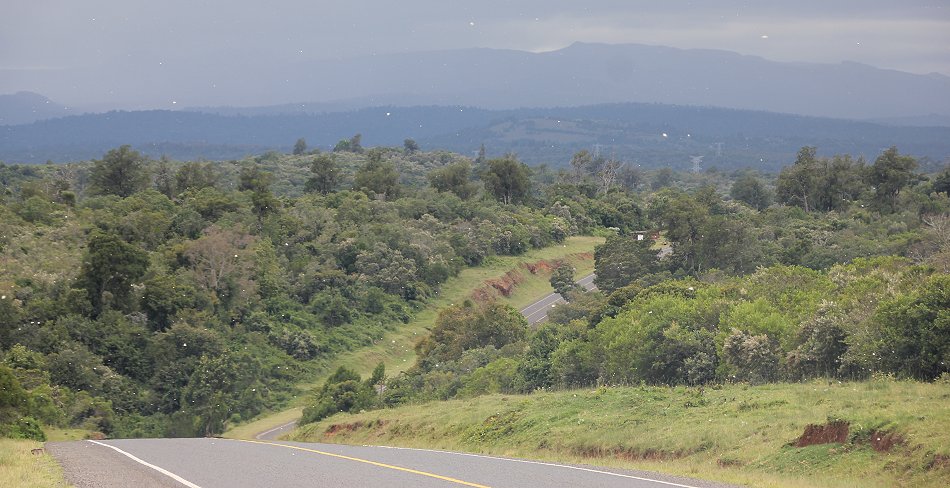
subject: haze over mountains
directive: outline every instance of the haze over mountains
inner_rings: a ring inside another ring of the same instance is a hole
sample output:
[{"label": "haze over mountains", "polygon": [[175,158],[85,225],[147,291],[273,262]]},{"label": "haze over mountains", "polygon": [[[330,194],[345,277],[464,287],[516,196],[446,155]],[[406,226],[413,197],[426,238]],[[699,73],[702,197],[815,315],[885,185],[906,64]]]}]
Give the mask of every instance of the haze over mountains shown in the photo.
[{"label": "haze over mountains", "polygon": [[[630,102],[712,106],[853,119],[908,117],[932,114],[950,115],[950,77],[938,74],[918,75],[848,62],[832,64],[778,62],[722,50],[688,49],[632,44],[576,43],[563,49],[539,53],[511,50],[477,48],[380,55],[329,61],[308,61],[277,59],[249,66],[237,52],[200,66],[184,62],[187,75],[173,76],[157,71],[150,57],[132,58],[117,72],[111,73],[101,89],[116,93],[110,105],[99,102],[100,111],[131,108],[176,109],[185,106],[252,106],[315,103],[315,111],[333,111],[371,106],[458,105],[495,109],[586,105],[603,103]],[[104,73],[82,69],[66,70],[61,74],[79,86],[90,85],[89,100],[98,100],[90,77],[101,80]],[[73,107],[84,101],[55,100]]]},{"label": "haze over mountains", "polygon": [[[807,120],[769,115],[774,130],[759,128],[764,116],[742,111],[749,110],[915,126],[944,125],[950,122],[950,77],[938,74],[918,75],[848,62],[833,64],[776,62],[726,51],[627,44],[576,43],[566,48],[542,53],[481,48],[405,53],[316,62],[273,59],[262,65],[246,66],[236,57],[223,57],[219,63],[189,66],[189,76],[164,77],[134,58],[109,86],[128,86],[122,76],[150,79],[133,98],[128,93],[115,95],[126,106],[174,109],[166,112],[91,115],[22,127],[5,127],[0,138],[0,158],[8,160],[65,160],[97,156],[111,144],[126,142],[183,157],[231,157],[265,148],[285,147],[298,137],[306,137],[311,144],[327,145],[361,131],[369,144],[394,144],[408,137],[466,153],[483,142],[493,150],[546,151],[550,157],[596,143],[619,155],[653,154],[655,161],[709,153],[711,145],[757,133],[758,142],[732,142],[728,147],[749,149],[741,158],[748,163],[784,157],[790,145],[824,145],[827,150],[850,149],[862,154],[893,143],[937,160],[949,156],[947,131],[882,130],[879,125]],[[0,95],[0,124],[18,124],[63,115],[64,107],[34,94]],[[672,152],[642,144],[665,131],[688,133],[704,143]],[[615,106],[611,109],[537,110],[551,108],[628,103],[690,106],[662,111],[664,119],[645,120],[646,106]],[[371,107],[406,107],[425,106],[406,118],[374,119],[386,110],[354,112]],[[717,107],[741,110],[705,110],[703,117],[718,117],[706,133],[697,132],[696,107]],[[537,122],[543,118],[572,119],[571,129]],[[63,75],[74,76],[80,86],[93,76],[85,69]],[[816,126],[835,128],[823,134],[809,128]],[[231,101],[243,99],[250,108]],[[625,116],[636,112],[635,123]],[[454,107],[438,111],[431,106]],[[498,125],[506,119],[513,126]]]}]

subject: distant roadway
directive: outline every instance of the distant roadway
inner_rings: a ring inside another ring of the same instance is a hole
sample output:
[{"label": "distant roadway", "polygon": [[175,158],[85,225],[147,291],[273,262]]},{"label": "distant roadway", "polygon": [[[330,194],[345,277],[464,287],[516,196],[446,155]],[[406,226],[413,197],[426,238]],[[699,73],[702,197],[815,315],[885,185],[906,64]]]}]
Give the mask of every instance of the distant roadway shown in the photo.
[{"label": "distant roadway", "polygon": [[[523,309],[521,311],[531,325],[539,323],[545,320],[550,309],[558,303],[564,303],[565,301],[561,295],[557,293],[551,293]],[[578,285],[589,291],[597,288],[593,282],[595,275],[591,274],[577,280]]]},{"label": "distant roadway", "polygon": [[[521,310],[521,312],[532,326],[543,321],[547,318],[547,313],[552,307],[558,303],[563,303],[566,301],[557,293],[551,293]],[[261,440],[272,440],[277,439],[284,434],[293,430],[297,426],[297,421],[293,421],[257,434],[254,439]],[[595,275],[591,274],[576,281],[585,289],[589,291],[597,288],[593,282]]]},{"label": "distant roadway", "polygon": [[346,487],[513,487],[681,488],[711,488],[723,485],[636,471],[577,465],[569,465],[442,451],[366,446],[237,440],[209,438],[186,439],[141,439],[94,441],[50,442],[46,447],[63,465],[67,480],[78,488],[175,488]]}]

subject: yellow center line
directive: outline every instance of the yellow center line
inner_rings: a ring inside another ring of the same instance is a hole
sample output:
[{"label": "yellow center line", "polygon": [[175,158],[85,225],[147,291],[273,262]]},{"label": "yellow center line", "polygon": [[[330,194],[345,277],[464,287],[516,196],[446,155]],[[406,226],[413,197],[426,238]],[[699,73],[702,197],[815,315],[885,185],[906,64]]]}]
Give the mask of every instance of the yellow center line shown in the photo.
[{"label": "yellow center line", "polygon": [[323,455],[372,465],[438,479],[462,485],[478,488],[490,488],[490,487],[436,474],[388,464],[378,462],[349,456],[322,451],[296,446],[276,443],[256,440],[232,439],[234,441],[275,446],[309,452]]}]

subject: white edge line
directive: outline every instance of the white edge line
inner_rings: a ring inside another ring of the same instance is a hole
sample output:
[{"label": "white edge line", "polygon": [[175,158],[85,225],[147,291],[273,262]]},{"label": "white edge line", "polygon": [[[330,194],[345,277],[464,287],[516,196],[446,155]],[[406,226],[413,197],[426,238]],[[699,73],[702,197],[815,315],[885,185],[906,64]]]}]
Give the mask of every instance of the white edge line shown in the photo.
[{"label": "white edge line", "polygon": [[262,440],[262,437],[270,433],[287,427],[297,423],[299,421],[295,420],[279,426],[260,433],[255,436],[255,439]]},{"label": "white edge line", "polygon": [[530,309],[540,304],[549,298],[553,296],[557,295],[556,291],[555,293],[551,293],[548,295],[538,300],[520,311],[523,314]]},{"label": "white edge line", "polygon": [[112,449],[141,464],[157,471],[190,488],[201,488],[201,487],[173,473],[158,466],[149,463],[117,447],[93,440],[88,440],[89,442]]},{"label": "white edge line", "polygon": [[552,463],[492,456],[441,450],[412,448],[388,446],[373,446],[388,449],[420,451],[447,454],[513,462],[563,468],[589,472],[656,483],[683,488],[700,488],[695,486],[630,475],[574,466]]},{"label": "white edge line", "polygon": [[[540,303],[557,294],[558,293],[554,292],[538,300],[520,311],[523,314],[533,307],[540,304]],[[576,283],[583,286],[585,285],[584,281],[588,279],[592,282],[595,276],[596,275],[592,274],[584,277],[577,281]],[[535,312],[527,316],[533,315],[537,312]]]}]

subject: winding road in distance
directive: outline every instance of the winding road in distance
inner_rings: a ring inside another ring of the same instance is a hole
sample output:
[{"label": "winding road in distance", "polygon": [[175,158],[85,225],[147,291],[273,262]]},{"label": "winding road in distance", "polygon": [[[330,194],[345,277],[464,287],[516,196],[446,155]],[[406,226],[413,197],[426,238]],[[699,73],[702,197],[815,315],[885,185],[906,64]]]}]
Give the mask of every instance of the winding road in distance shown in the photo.
[{"label": "winding road in distance", "polygon": [[[548,311],[558,303],[564,303],[565,301],[561,295],[557,293],[551,293],[521,310],[521,312],[528,321],[531,326],[546,320]],[[277,439],[284,434],[293,430],[296,426],[297,422],[293,421],[268,430],[260,433],[254,437],[258,440],[272,440]],[[590,291],[597,288],[593,281],[596,275],[590,274],[575,281],[586,290]]]},{"label": "winding road in distance", "polygon": [[[565,301],[561,295],[557,293],[551,293],[523,309],[521,311],[531,325],[539,323],[546,319],[548,311],[558,303],[564,303]],[[586,290],[590,291],[597,288],[593,281],[595,277],[593,273],[575,281]]]},{"label": "winding road in distance", "polygon": [[[579,465],[571,465],[444,451],[388,447],[268,441],[293,428],[294,422],[258,434],[255,441],[212,438],[159,439],[126,439],[97,441],[49,442],[46,448],[63,466],[68,482],[78,488],[181,488],[336,487],[344,488],[371,487],[511,487],[670,488],[722,488],[728,485],[668,476],[654,473]],[[522,310],[530,324],[537,324],[545,319],[550,308],[563,300],[558,294],[552,293]],[[587,289],[594,289],[592,274],[577,281]]]}]

